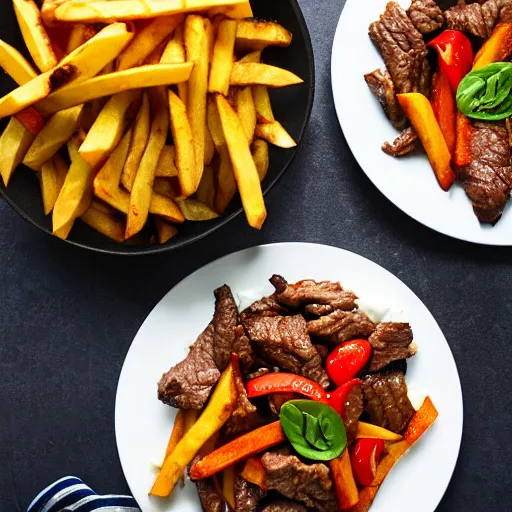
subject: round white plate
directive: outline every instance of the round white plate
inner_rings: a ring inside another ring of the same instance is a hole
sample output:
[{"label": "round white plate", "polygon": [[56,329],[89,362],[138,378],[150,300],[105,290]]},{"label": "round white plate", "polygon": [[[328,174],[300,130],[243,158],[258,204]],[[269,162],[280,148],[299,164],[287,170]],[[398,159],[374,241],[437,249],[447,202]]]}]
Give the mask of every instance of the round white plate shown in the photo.
[{"label": "round white plate", "polygon": [[[388,0],[373,0],[369,2],[358,0],[347,0],[339,21],[333,45],[331,67],[333,95],[338,119],[349,146],[360,166],[377,188],[392,202],[411,217],[432,229],[455,238],[481,244],[512,246],[512,214],[510,200],[497,226],[481,225],[474,214],[471,203],[460,184],[455,182],[449,192],[445,192],[439,187],[426,155],[422,152],[402,158],[394,158],[385,154],[380,147],[385,140],[393,140],[398,134],[384,114],[382,108],[365,83],[364,74],[385,66],[383,60],[368,36],[368,25],[383,13]],[[399,4],[406,8],[411,4],[411,0],[399,0]]]},{"label": "round white plate", "polygon": [[340,281],[344,287],[354,290],[362,300],[361,308],[378,310],[383,313],[390,307],[385,317],[410,321],[419,351],[409,364],[406,378],[410,389],[426,390],[439,410],[439,417],[435,424],[397,465],[386,479],[372,507],[371,512],[409,512],[413,503],[415,512],[434,512],[450,480],[457,459],[462,433],[462,394],[456,366],[448,344],[432,315],[412,291],[397,278],[376,264],[360,256],[337,248],[320,245],[299,243],[286,243],[252,248],[229,255],[205,266],[185,279],[172,289],[152,311],[138,332],[126,357],[119,381],[116,400],[115,421],[117,444],[123,470],[131,490],[143,511],[197,512],[201,510],[194,484],[188,483],[184,489],[176,488],[171,499],[148,498],[148,494],[157,473],[152,464],[162,459],[175,416],[175,410],[157,400],[157,383],[162,373],[185,357],[188,347],[211,320],[214,306],[213,290],[225,283],[230,285],[236,297],[246,303],[274,291],[268,280],[275,272],[292,282],[305,278]]}]

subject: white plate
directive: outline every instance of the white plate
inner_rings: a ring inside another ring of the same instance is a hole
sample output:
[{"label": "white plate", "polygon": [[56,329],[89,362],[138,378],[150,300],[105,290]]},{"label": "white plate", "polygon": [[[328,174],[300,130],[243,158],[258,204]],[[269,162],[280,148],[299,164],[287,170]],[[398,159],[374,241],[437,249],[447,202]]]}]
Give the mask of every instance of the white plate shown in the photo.
[{"label": "white plate", "polygon": [[[347,142],[360,166],[377,188],[392,202],[411,217],[432,229],[455,238],[476,243],[506,246],[512,245],[512,214],[510,200],[497,226],[481,225],[472,211],[472,205],[460,184],[456,182],[449,192],[443,192],[439,186],[426,156],[423,152],[400,159],[386,155],[380,148],[384,140],[393,140],[398,134],[384,114],[382,108],[365,83],[363,75],[384,66],[382,58],[368,37],[368,25],[378,19],[389,0],[373,0],[369,2],[358,0],[347,0],[339,21],[333,45],[331,67],[333,93],[337,115]],[[407,7],[411,4],[411,0],[400,0],[398,4]]]},{"label": "white plate", "polygon": [[276,272],[292,282],[305,278],[339,281],[347,288],[353,289],[362,300],[382,310],[382,305],[392,305],[388,317],[401,316],[411,323],[419,352],[410,362],[406,378],[410,388],[427,390],[439,412],[439,418],[434,425],[387,477],[372,507],[371,512],[409,512],[413,503],[415,512],[433,512],[445,491],[457,460],[462,431],[462,397],[458,373],[449,347],[437,323],[422,302],[397,278],[376,264],[360,256],[337,248],[313,244],[287,243],[252,248],[226,256],[200,269],[175,286],[152,311],[138,332],[126,357],[119,381],[116,400],[115,421],[117,444],[124,473],[133,494],[143,511],[197,512],[201,510],[194,485],[189,482],[184,489],[176,489],[171,499],[148,498],[148,493],[157,474],[151,463],[162,458],[173,423],[175,411],[157,400],[157,383],[161,374],[186,356],[188,347],[211,319],[214,305],[213,290],[225,283],[230,285],[235,295],[246,301],[274,291],[267,279]]}]

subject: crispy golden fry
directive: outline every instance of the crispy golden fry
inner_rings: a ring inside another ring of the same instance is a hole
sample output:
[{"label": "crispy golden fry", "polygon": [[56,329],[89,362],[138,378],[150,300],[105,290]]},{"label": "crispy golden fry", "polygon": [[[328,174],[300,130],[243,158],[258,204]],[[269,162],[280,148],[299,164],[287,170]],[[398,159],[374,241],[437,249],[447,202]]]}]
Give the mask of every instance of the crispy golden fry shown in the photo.
[{"label": "crispy golden fry", "polygon": [[215,192],[214,173],[212,167],[205,167],[201,181],[198,189],[196,193],[196,197],[198,201],[204,204],[213,210],[215,201]]},{"label": "crispy golden fry", "polygon": [[303,83],[303,80],[288,70],[265,64],[257,63],[246,63],[234,62],[232,69],[230,83],[235,86],[258,85],[264,85],[275,88],[283,87]]},{"label": "crispy golden fry", "polygon": [[195,199],[185,198],[175,198],[185,219],[189,221],[205,221],[217,218],[219,215],[206,205]]},{"label": "crispy golden fry", "polygon": [[91,208],[93,208],[98,211],[107,215],[117,216],[120,215],[118,211],[103,201],[95,198],[91,204]]},{"label": "crispy golden fry", "polygon": [[246,87],[238,90],[236,97],[236,110],[249,144],[251,144],[253,140],[256,127],[256,111],[252,93],[251,87]]},{"label": "crispy golden fry", "polygon": [[126,238],[129,238],[142,230],[146,222],[148,216],[153,190],[153,183],[156,169],[161,152],[164,147],[169,126],[169,118],[165,104],[165,90],[156,88],[149,91],[150,103],[153,116],[148,143],[140,163],[133,185],[130,198],[130,205],[127,219],[126,234]]},{"label": "crispy golden fry", "polygon": [[176,150],[175,146],[171,145],[166,145],[161,152],[155,174],[156,177],[163,177],[165,178],[178,177],[178,170],[175,163],[176,154]]},{"label": "crispy golden fry", "polygon": [[133,139],[132,130],[129,130],[123,137],[121,141],[111,154],[104,164],[98,172],[94,180],[94,187],[96,195],[109,204],[111,203],[100,193],[96,190],[101,184],[101,188],[109,191],[118,189],[121,178],[121,174],[129,153],[130,141]]},{"label": "crispy golden fry", "polygon": [[269,46],[274,46],[285,47],[289,46],[292,40],[292,34],[276,22],[268,21],[263,21],[255,19],[250,19],[246,20],[238,20],[236,34],[236,51],[243,52],[261,50]]},{"label": "crispy golden fry", "polygon": [[185,21],[184,34],[184,40],[187,53],[187,61],[195,63],[189,80],[188,89],[188,98],[187,111],[192,132],[193,137],[196,163],[194,177],[195,190],[199,184],[204,166],[205,158],[205,138],[206,116],[207,87],[208,79],[208,47],[204,21],[202,17],[197,15],[188,15]]},{"label": "crispy golden fry", "polygon": [[[161,57],[160,63],[166,63],[170,64],[177,63],[182,63],[186,62],[186,56],[183,38],[183,24],[180,24],[176,29],[174,35],[169,41]],[[188,99],[187,93],[188,89],[188,85],[186,82],[177,83],[178,95],[185,105],[187,105]]]},{"label": "crispy golden fry", "polygon": [[7,186],[12,174],[16,168],[22,161],[25,155],[33,141],[34,137],[18,120],[11,118],[6,128],[0,137],[0,172],[5,186]]},{"label": "crispy golden fry", "polygon": [[260,230],[266,218],[266,211],[258,173],[250,151],[249,145],[242,129],[241,124],[235,112],[224,97],[217,95],[216,100],[222,125],[234,171],[235,177],[249,225]]},{"label": "crispy golden fry", "polygon": [[42,165],[39,175],[43,203],[45,215],[47,215],[52,211],[58,196],[63,185],[68,171],[68,166],[58,154]]},{"label": "crispy golden fry", "polygon": [[40,12],[36,4],[33,0],[13,0],[14,9],[23,38],[31,56],[37,67],[43,72],[45,72],[53,68],[57,65],[58,61],[52,48],[51,42],[42,22]]},{"label": "crispy golden fry", "polygon": [[1,40],[0,41],[0,66],[18,85],[22,85],[28,82],[37,76],[37,74],[28,62],[18,50]]},{"label": "crispy golden fry", "polygon": [[185,63],[181,64],[166,64],[148,65],[96,77],[79,84],[67,86],[53,94],[38,104],[38,109],[45,115],[99,98],[134,89],[172,84],[188,80],[193,67],[193,63]]},{"label": "crispy golden fry", "polygon": [[164,497],[169,495],[188,465],[199,450],[213,434],[219,431],[229,418],[238,401],[238,395],[234,375],[233,365],[231,363],[222,374],[216,386],[206,407],[197,421],[184,436],[172,452],[166,459],[162,468],[150,492],[151,495]]},{"label": "crispy golden fry", "polygon": [[222,493],[225,499],[231,510],[235,510],[236,506],[235,499],[235,486],[236,470],[235,466],[230,466],[223,470],[222,489]]},{"label": "crispy golden fry", "polygon": [[177,15],[163,16],[154,19],[139,31],[130,43],[119,56],[117,60],[117,70],[122,70],[127,69],[141,65],[154,49],[167,39],[176,28],[183,20],[183,15],[179,14]]},{"label": "crispy golden fry", "polygon": [[269,150],[267,142],[263,140],[259,139],[255,139],[252,145],[252,154],[258,173],[261,182],[263,181],[267,173],[269,165]]},{"label": "crispy golden fry", "polygon": [[212,136],[209,130],[207,123],[206,122],[205,131],[205,148],[204,165],[208,167],[211,163],[215,155],[215,147]]},{"label": "crispy golden fry", "polygon": [[265,140],[276,146],[283,148],[291,148],[297,145],[295,141],[278,121],[273,121],[269,123],[258,124],[256,127],[255,136]]},{"label": "crispy golden fry", "polygon": [[155,215],[154,219],[157,232],[158,238],[160,244],[165,244],[176,235],[178,231],[176,227],[162,219],[156,216]]},{"label": "crispy golden fry", "polygon": [[[170,124],[176,151],[175,163],[178,170],[178,175],[180,183],[181,191],[184,196],[190,196],[197,190],[202,176],[198,174],[198,169],[196,163],[193,135],[191,126],[190,126],[185,106],[178,96],[170,90],[169,92]],[[203,170],[201,166],[201,175]]]},{"label": "crispy golden fry", "polygon": [[258,123],[270,123],[275,120],[272,109],[269,95],[267,87],[262,85],[257,85],[253,87],[253,97],[257,115],[257,119]]},{"label": "crispy golden fry", "polygon": [[88,193],[83,195],[82,199],[79,204],[76,211],[76,217],[73,217],[58,230],[53,232],[54,235],[62,239],[67,239],[77,217],[79,217],[86,213],[86,212],[90,207],[92,203],[92,193]]},{"label": "crispy golden fry", "polygon": [[[42,99],[47,97],[51,92],[61,88],[67,84],[83,82],[94,76],[110,61],[120,52],[133,36],[127,29],[125,23],[115,23],[106,27],[93,38],[66,57],[54,68],[47,72],[43,73],[0,99],[0,117],[14,114]],[[47,114],[85,102],[83,98],[76,103],[63,106],[51,112],[43,112]]]},{"label": "crispy golden fry", "polygon": [[44,163],[53,157],[58,150],[68,141],[76,130],[79,124],[84,105],[80,105],[56,113],[48,120],[42,130],[38,133],[24,158],[23,163],[34,170],[39,170]]},{"label": "crispy golden fry", "polygon": [[104,235],[121,244],[124,240],[124,235],[125,223],[121,218],[105,213],[98,208],[93,201],[89,209],[81,215],[80,219],[88,225]]},{"label": "crispy golden fry", "polygon": [[222,214],[226,209],[236,193],[237,186],[229,152],[226,145],[220,151],[219,165],[217,177],[217,184],[215,196],[215,210]]},{"label": "crispy golden fry", "polygon": [[208,99],[207,112],[207,118],[208,126],[212,139],[217,150],[220,154],[222,148],[226,148],[226,142],[217,106],[216,101],[214,96],[210,96]]},{"label": "crispy golden fry", "polygon": [[132,102],[136,100],[139,91],[131,90],[112,96],[102,109],[98,117],[91,128],[79,150],[81,156],[92,168],[96,168],[99,164],[107,158],[110,152],[114,149],[121,139],[125,122],[125,115],[128,108]]},{"label": "crispy golden fry", "polygon": [[240,2],[232,5],[227,5],[210,8],[208,11],[208,16],[212,18],[217,15],[222,15],[229,18],[234,19],[253,18],[253,12],[249,0],[244,0]]},{"label": "crispy golden fry", "polygon": [[260,63],[261,61],[261,50],[257,51],[254,51],[245,55],[245,56],[241,58],[238,62],[243,63]]},{"label": "crispy golden fry", "polygon": [[233,64],[233,55],[237,23],[235,20],[225,19],[220,22],[217,31],[217,38],[214,45],[208,90],[210,92],[218,92],[226,96],[229,90],[231,72]]},{"label": "crispy golden fry", "polygon": [[80,143],[80,135],[68,141],[68,149],[71,162],[66,178],[53,209],[53,232],[55,233],[59,231],[83,213],[80,210],[83,205],[84,198],[92,197],[92,189],[94,174],[93,170],[81,156],[78,151]]},{"label": "crispy golden fry", "polygon": [[180,196],[180,193],[178,187],[175,188],[172,180],[168,178],[155,178],[153,186],[153,190],[158,193],[171,199],[174,199]]},{"label": "crispy golden fry", "polygon": [[97,30],[93,26],[89,25],[78,24],[73,26],[70,32],[69,38],[66,51],[66,54],[70,54],[80,46],[89,40],[97,34]]}]

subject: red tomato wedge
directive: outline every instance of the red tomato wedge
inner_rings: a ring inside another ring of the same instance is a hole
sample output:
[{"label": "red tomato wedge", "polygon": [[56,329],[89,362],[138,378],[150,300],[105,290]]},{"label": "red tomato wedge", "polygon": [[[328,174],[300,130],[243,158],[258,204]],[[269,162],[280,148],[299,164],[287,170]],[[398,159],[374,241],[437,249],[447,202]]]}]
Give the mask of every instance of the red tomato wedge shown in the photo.
[{"label": "red tomato wedge", "polygon": [[377,439],[364,438],[356,441],[351,451],[350,458],[355,479],[360,485],[365,486],[371,485],[375,477],[377,469],[377,466],[383,454],[385,445],[383,440]]}]

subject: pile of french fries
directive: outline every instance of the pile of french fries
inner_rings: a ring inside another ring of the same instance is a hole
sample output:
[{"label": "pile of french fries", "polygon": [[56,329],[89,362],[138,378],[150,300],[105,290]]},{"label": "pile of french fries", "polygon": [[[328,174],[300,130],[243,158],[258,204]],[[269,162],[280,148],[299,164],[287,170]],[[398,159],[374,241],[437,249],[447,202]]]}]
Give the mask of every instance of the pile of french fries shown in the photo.
[{"label": "pile of french fries", "polygon": [[0,40],[0,65],[19,87],[0,99],[0,118],[11,117],[0,139],[0,173],[6,187],[15,169],[22,163],[33,170],[39,178],[45,214],[52,214],[53,234],[66,239],[77,218],[117,242],[150,240],[140,233],[154,233],[161,244],[178,234],[177,225],[187,221],[209,220],[222,215],[238,190],[250,226],[260,229],[267,217],[261,186],[269,165],[268,143],[287,149],[296,145],[293,139],[273,115],[268,89],[302,83],[300,78],[288,71],[261,62],[262,50],[269,46],[288,47],[293,36],[278,23],[255,20],[248,0],[44,0],[40,8],[33,0],[13,0],[16,17],[34,67],[14,48]]}]

